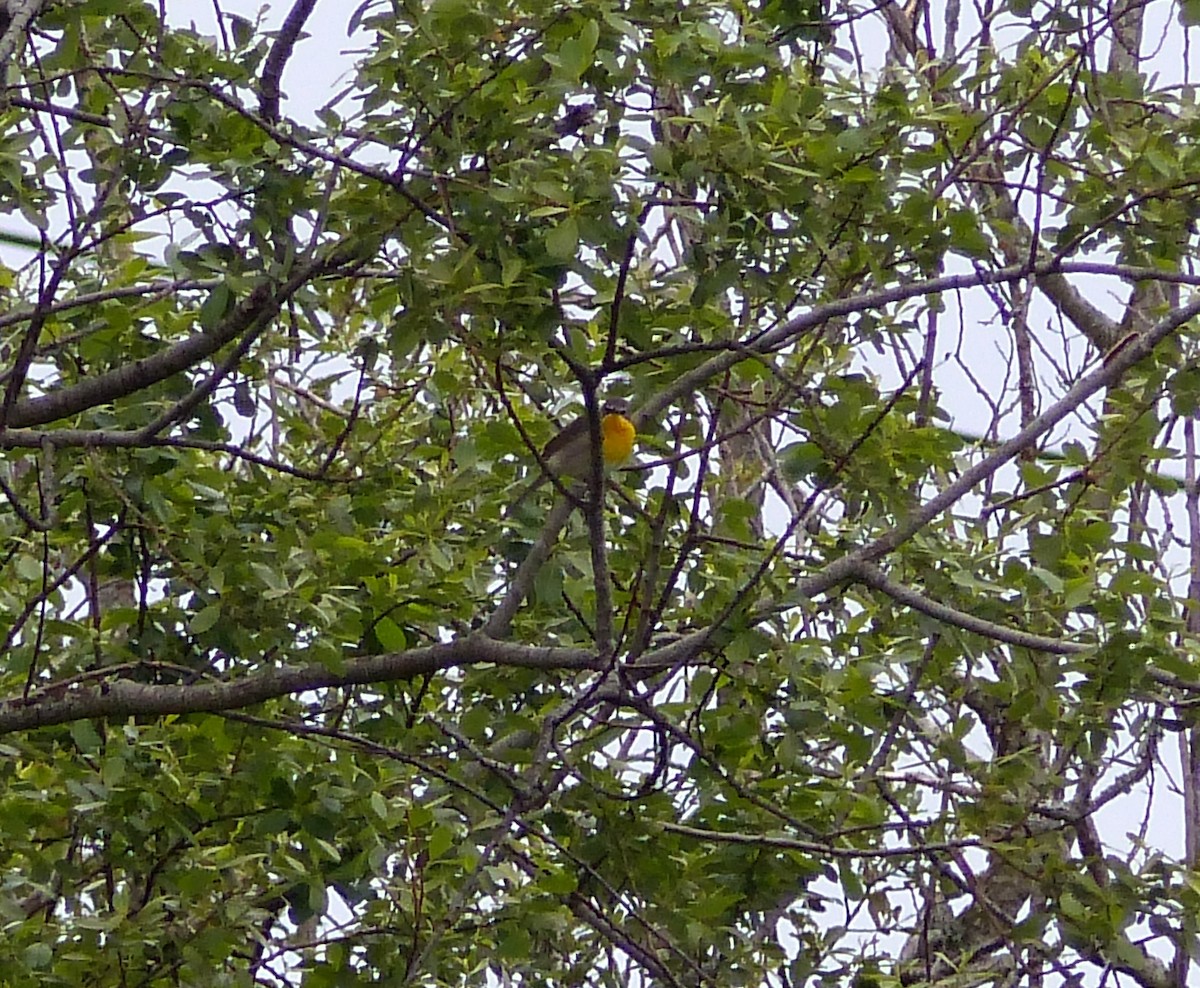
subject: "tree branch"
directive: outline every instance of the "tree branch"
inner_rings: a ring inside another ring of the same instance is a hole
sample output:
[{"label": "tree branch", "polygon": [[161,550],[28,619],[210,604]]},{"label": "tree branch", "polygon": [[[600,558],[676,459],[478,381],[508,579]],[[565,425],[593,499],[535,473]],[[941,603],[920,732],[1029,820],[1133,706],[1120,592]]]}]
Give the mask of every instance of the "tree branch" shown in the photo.
[{"label": "tree branch", "polygon": [[284,68],[294,49],[295,44],[307,19],[314,8],[316,0],[296,0],[272,46],[264,65],[261,80],[260,112],[263,118],[274,123],[278,122],[280,95],[280,81]]},{"label": "tree branch", "polygon": [[114,718],[221,711],[244,708],[267,700],[302,691],[409,679],[461,665],[492,664],[510,667],[549,670],[598,670],[604,665],[591,650],[518,645],[500,642],[478,634],[442,644],[353,660],[336,669],[317,664],[268,668],[228,682],[202,682],[189,685],[154,685],[123,680],[45,688],[29,695],[0,702],[0,735],[91,718]]},{"label": "tree branch", "polygon": [[[1078,408],[1080,404],[1097,391],[1116,382],[1137,362],[1151,353],[1155,347],[1200,312],[1200,299],[1169,313],[1150,329],[1119,350],[1106,362],[1076,382],[1061,399],[981,460],[964,470],[958,478],[892,529],[873,541],[833,561],[821,571],[796,581],[784,606],[793,606],[801,600],[810,600],[843,582],[858,578],[863,564],[877,561],[914,536],[934,519]],[[702,653],[716,628],[709,626],[645,654],[635,667],[642,672],[658,671]],[[680,378],[691,380],[705,367],[728,356],[723,354]],[[805,317],[799,317],[774,332],[783,336],[793,324],[802,322]],[[646,415],[645,409],[658,406],[661,395],[644,406],[639,418]],[[841,302],[818,308],[825,310],[837,308]]]},{"label": "tree branch", "polygon": [[[5,29],[0,39],[0,65],[8,65],[17,54],[18,41],[26,32],[32,20],[42,7],[42,0],[12,0],[7,5],[7,12]],[[7,103],[1,88],[0,90],[0,105]]]},{"label": "tree branch", "polygon": [[862,583],[882,592],[899,604],[926,615],[938,621],[1012,646],[1055,654],[1078,654],[1094,650],[1095,645],[1060,640],[998,625],[929,598],[916,591],[892,581],[875,564],[863,562],[857,567],[855,575]]},{"label": "tree branch", "polygon": [[46,424],[135,393],[185,370],[208,357],[257,324],[263,324],[276,316],[284,302],[310,281],[342,262],[335,253],[303,267],[275,292],[268,283],[259,284],[220,325],[210,332],[197,333],[149,357],[126,364],[111,371],[81,380],[78,384],[58,389],[44,395],[16,402],[7,420],[7,426],[20,428]]}]

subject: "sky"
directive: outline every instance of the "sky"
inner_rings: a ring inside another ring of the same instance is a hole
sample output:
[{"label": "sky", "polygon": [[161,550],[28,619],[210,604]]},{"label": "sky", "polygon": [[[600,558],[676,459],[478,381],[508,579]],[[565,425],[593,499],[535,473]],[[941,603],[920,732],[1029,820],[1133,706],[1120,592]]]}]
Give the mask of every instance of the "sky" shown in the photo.
[{"label": "sky", "polygon": [[[351,51],[357,44],[347,35],[347,25],[353,12],[370,1],[318,0],[306,23],[305,38],[298,42],[281,83],[283,94],[281,113],[307,124],[317,124],[315,112],[347,83],[355,60]],[[219,35],[217,7],[226,15],[238,15],[271,31],[278,31],[292,3],[263,4],[254,0],[165,0],[168,20],[176,24],[189,24],[202,34],[215,37]]]}]

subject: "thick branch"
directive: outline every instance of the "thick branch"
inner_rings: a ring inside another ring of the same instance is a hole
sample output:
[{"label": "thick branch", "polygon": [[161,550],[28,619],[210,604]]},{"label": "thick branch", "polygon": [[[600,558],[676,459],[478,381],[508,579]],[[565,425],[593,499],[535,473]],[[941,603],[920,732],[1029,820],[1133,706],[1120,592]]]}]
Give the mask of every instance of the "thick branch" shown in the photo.
[{"label": "thick branch", "polygon": [[24,37],[29,25],[42,6],[42,0],[13,0],[7,6],[7,15],[2,36],[0,36],[0,65],[8,65],[16,53],[18,46],[18,40]]},{"label": "thick branch", "polygon": [[185,370],[208,357],[258,323],[264,323],[274,318],[283,304],[303,286],[336,264],[327,257],[304,267],[274,292],[270,284],[259,284],[223,322],[212,331],[197,333],[147,358],[129,363],[108,372],[84,379],[77,384],[55,390],[47,394],[17,402],[7,420],[7,426],[19,428],[46,424],[135,393]]},{"label": "thick branch", "polygon": [[565,497],[559,497],[550,512],[539,536],[518,568],[503,599],[489,619],[484,629],[487,634],[497,639],[507,636],[514,618],[522,603],[533,588],[538,571],[549,557],[559,533],[567,521],[573,508],[571,501]]},{"label": "thick branch", "polygon": [[284,68],[294,49],[295,44],[307,19],[315,6],[316,0],[296,0],[272,46],[263,68],[261,84],[260,114],[267,120],[278,123],[280,94],[280,81]]},{"label": "thick branch", "polygon": [[229,682],[200,682],[189,685],[153,685],[123,680],[47,688],[27,698],[14,698],[0,704],[0,735],[89,718],[117,718],[239,709],[282,696],[315,689],[403,680],[456,666],[489,663],[503,666],[549,670],[590,670],[603,666],[594,653],[585,649],[525,646],[499,642],[480,635],[473,635],[447,643],[350,661],[338,670],[317,664],[300,667],[288,666],[266,669]]},{"label": "thick branch", "polygon": [[880,591],[899,604],[935,619],[940,623],[959,628],[1012,646],[1054,654],[1077,654],[1093,651],[1094,645],[1056,639],[996,624],[927,597],[912,589],[892,581],[877,567],[870,563],[861,563],[854,574],[864,584]]},{"label": "thick branch", "polygon": [[[1037,276],[1036,285],[1056,307],[1097,349],[1104,351],[1116,344],[1122,335],[1121,325],[1090,302],[1058,270],[1051,270]],[[1029,255],[1029,246],[1034,242],[1034,232],[1019,212],[998,166],[987,161],[975,178],[983,178],[992,192],[991,206],[997,218],[1016,232],[1016,236],[999,236],[998,241],[1007,262],[1014,263]],[[1046,253],[1039,250],[1039,256],[1045,259]]]}]

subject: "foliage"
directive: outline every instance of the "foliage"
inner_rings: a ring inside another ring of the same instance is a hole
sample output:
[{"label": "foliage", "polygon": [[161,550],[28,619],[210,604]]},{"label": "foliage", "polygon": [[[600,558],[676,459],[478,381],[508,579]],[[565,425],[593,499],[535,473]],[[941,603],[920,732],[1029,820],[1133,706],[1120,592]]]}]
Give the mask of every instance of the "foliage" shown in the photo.
[{"label": "foliage", "polygon": [[[1018,985],[1115,969],[1142,985],[1185,984],[1195,926],[1194,635],[1200,525],[1195,469],[1195,236],[1198,115],[1191,91],[1141,65],[1142,4],[1011,4],[969,28],[920,3],[373,0],[344,15],[357,54],[352,80],[309,119],[293,110],[311,60],[344,40],[305,35],[312,4],[297,1],[279,26],[217,11],[207,26],[183,26],[138,0],[86,0],[0,15],[0,226],[1,438],[0,671],[0,957],[11,986],[305,984]],[[607,394],[631,397],[640,436],[638,464],[515,504],[539,469],[533,450]],[[1164,810],[1190,834],[1184,854],[1145,822]],[[1159,746],[1170,729],[1186,738],[1182,767]],[[1194,20],[1187,3],[1168,36],[1180,50]],[[1183,768],[1183,809],[1157,780]]]}]

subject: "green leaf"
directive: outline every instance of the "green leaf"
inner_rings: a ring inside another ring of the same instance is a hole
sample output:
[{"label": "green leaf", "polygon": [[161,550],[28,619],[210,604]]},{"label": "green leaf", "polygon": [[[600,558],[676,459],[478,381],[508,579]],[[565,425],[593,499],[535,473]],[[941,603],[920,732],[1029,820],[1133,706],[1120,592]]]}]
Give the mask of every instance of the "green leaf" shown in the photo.
[{"label": "green leaf", "polygon": [[79,720],[71,723],[70,734],[75,744],[82,753],[90,755],[98,752],[103,744],[102,739],[90,720]]},{"label": "green leaf", "polygon": [[32,943],[25,948],[22,954],[24,965],[30,970],[39,970],[47,968],[53,959],[53,952],[49,944],[43,943]]},{"label": "green leaf", "polygon": [[579,241],[579,231],[577,222],[573,216],[568,216],[549,230],[545,237],[545,244],[548,255],[555,260],[564,262],[573,260],[577,254]]},{"label": "green leaf", "polygon": [[529,932],[523,928],[515,926],[506,926],[497,944],[497,953],[499,957],[515,962],[527,960],[530,956],[533,944],[532,938]]},{"label": "green leaf", "polygon": [[200,635],[212,629],[221,618],[221,603],[217,601],[207,605],[194,615],[189,622],[189,629],[192,634]]},{"label": "green leaf", "polygon": [[443,857],[448,850],[453,847],[457,839],[455,833],[448,827],[435,827],[428,836],[426,847],[431,861],[437,860]]},{"label": "green leaf", "polygon": [[374,633],[385,652],[402,652],[408,647],[408,639],[403,629],[387,616],[382,616],[374,625]]},{"label": "green leaf", "polygon": [[213,330],[220,324],[230,307],[232,297],[228,286],[223,283],[213,289],[201,307],[199,314],[199,321],[202,328],[207,331]]},{"label": "green leaf", "polygon": [[558,66],[569,79],[576,81],[592,66],[599,34],[599,25],[594,20],[588,20],[577,37],[565,40],[559,48],[557,62]]}]

